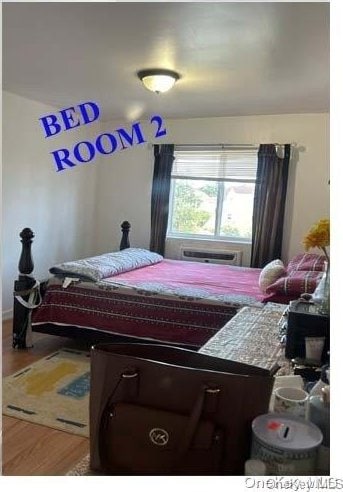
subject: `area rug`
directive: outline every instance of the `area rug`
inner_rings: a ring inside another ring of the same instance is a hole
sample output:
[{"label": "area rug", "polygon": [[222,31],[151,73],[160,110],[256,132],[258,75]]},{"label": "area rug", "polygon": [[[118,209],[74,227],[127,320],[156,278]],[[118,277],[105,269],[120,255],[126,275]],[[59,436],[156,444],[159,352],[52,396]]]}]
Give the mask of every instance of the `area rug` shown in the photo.
[{"label": "area rug", "polygon": [[90,457],[88,453],[84,458],[77,463],[71,470],[66,473],[66,476],[102,476],[106,474],[99,472],[90,469]]},{"label": "area rug", "polygon": [[5,415],[86,437],[89,437],[89,414],[90,364],[90,353],[69,349],[61,349],[51,354],[14,374],[3,379],[2,408]]},{"label": "area rug", "polygon": [[71,470],[66,473],[67,476],[77,476],[92,475],[95,473],[89,468],[90,462],[90,456],[86,455],[83,459],[78,462]]}]

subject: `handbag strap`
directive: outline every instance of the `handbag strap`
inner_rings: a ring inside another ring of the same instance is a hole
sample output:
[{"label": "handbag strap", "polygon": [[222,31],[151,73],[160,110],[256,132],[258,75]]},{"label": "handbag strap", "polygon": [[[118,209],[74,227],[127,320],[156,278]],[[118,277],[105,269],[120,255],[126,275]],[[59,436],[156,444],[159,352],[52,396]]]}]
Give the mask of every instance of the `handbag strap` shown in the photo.
[{"label": "handbag strap", "polygon": [[127,399],[131,399],[138,394],[138,382],[139,374],[137,370],[130,372],[125,372],[121,374],[113,390],[108,397],[101,413],[100,421],[97,439],[98,453],[101,467],[105,470],[110,472],[107,462],[107,458],[105,440],[107,433],[106,428],[108,423],[108,419],[112,417],[111,408],[114,398],[118,391],[123,388],[124,393]]},{"label": "handbag strap", "polygon": [[199,393],[192,410],[184,433],[178,451],[178,458],[181,459],[186,453],[190,447],[198,426],[205,407],[206,398],[209,397],[212,401],[211,407],[209,408],[209,412],[213,413],[216,409],[218,398],[220,391],[218,388],[214,389],[206,387]]}]

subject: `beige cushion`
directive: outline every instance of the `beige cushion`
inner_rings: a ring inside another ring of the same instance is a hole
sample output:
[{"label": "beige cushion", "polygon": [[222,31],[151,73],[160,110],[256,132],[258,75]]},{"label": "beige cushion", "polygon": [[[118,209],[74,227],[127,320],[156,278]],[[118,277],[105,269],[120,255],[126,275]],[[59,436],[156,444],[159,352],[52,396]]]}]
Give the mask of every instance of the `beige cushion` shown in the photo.
[{"label": "beige cushion", "polygon": [[275,281],[286,273],[286,268],[281,260],[277,259],[272,261],[265,266],[262,270],[260,274],[259,281],[259,286],[262,292],[265,293],[268,286],[274,283]]}]

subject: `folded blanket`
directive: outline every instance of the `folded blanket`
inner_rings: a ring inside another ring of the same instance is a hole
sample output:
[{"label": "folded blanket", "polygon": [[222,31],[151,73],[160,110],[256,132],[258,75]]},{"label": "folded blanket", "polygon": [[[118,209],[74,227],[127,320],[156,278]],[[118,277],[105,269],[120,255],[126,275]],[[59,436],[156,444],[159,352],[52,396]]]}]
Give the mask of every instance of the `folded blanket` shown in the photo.
[{"label": "folded blanket", "polygon": [[74,261],[66,262],[56,265],[48,270],[53,274],[57,276],[61,276],[78,277],[84,280],[98,281],[108,277],[139,268],[151,265],[159,262],[163,260],[163,256],[145,249],[135,248],[129,248],[118,252],[110,253]]}]

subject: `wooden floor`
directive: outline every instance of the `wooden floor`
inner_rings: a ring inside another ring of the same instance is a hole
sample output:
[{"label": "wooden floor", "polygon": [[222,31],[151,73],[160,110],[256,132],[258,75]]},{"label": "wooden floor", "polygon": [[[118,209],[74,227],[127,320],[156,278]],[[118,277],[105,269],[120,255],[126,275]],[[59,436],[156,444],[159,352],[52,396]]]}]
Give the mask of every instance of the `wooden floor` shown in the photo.
[{"label": "wooden floor", "polygon": [[[2,415],[2,475],[10,476],[51,475],[64,475],[89,452],[89,439],[38,425]],[[2,363],[3,376],[9,375],[54,351],[62,347],[77,347],[76,343],[67,339],[48,335],[34,334],[33,338],[34,348],[24,350],[12,350],[12,321],[4,321],[2,330],[3,344],[2,350],[3,354]]]}]

